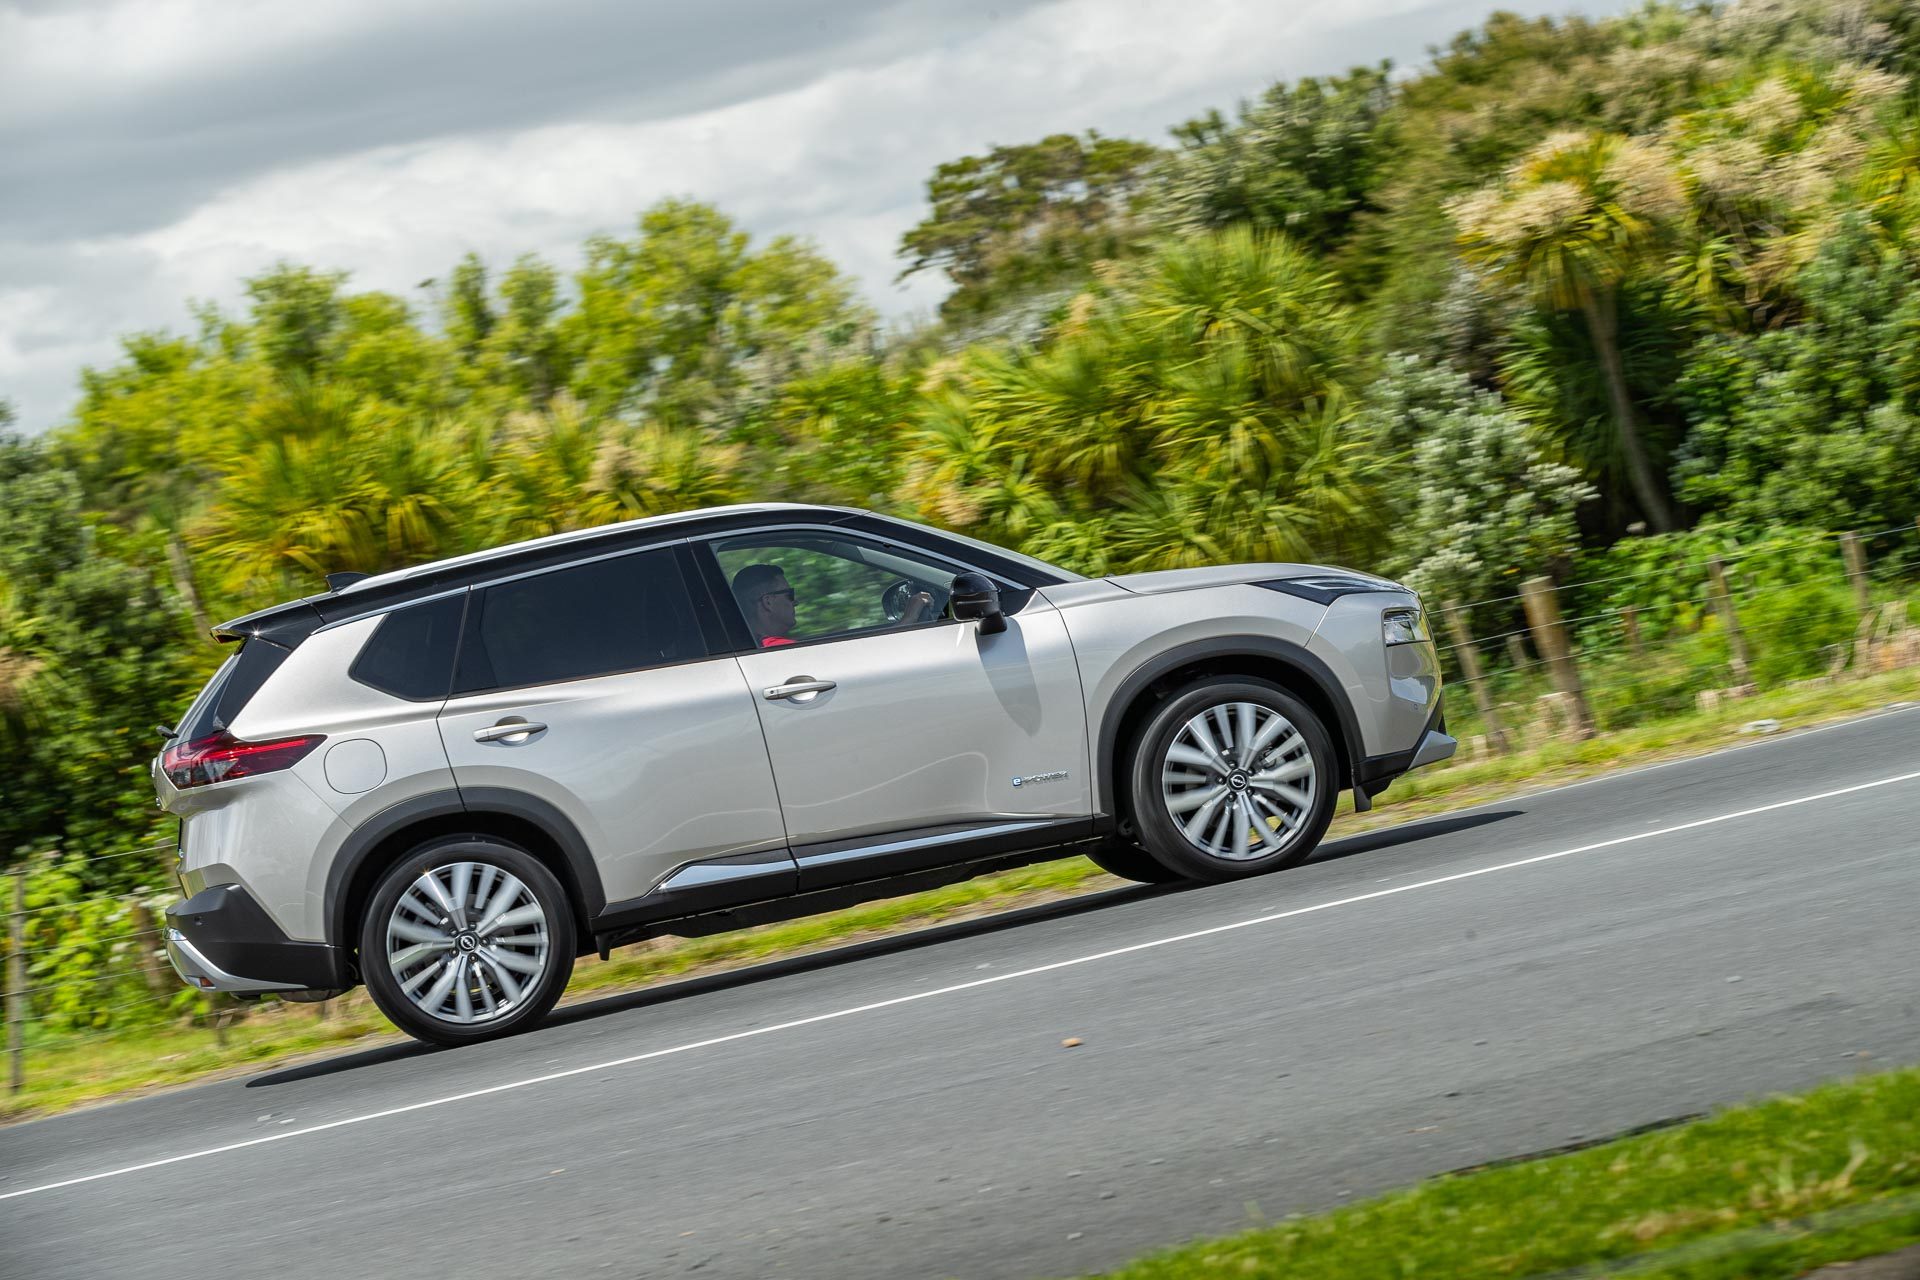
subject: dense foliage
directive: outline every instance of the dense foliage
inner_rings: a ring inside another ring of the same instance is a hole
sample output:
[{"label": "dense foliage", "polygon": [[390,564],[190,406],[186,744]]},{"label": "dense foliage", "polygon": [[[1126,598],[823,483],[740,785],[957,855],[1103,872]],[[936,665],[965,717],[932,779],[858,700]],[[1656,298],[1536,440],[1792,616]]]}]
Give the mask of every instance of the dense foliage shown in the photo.
[{"label": "dense foliage", "polygon": [[[1724,661],[1696,587],[1702,547],[1758,547],[1830,530],[1912,527],[1920,479],[1920,25],[1908,0],[1751,0],[1722,8],[1655,4],[1613,21],[1490,18],[1407,77],[1379,67],[1270,87],[1245,105],[1173,126],[1167,147],[1087,133],[1005,145],[939,166],[927,184],[928,214],[899,247],[904,270],[942,272],[955,288],[938,324],[887,333],[837,266],[803,242],[754,242],[719,209],[678,200],[644,211],[628,233],[594,238],[570,277],[532,256],[499,267],[466,257],[410,298],[361,290],[327,269],[287,263],[248,282],[241,310],[199,309],[189,331],[130,335],[116,364],[86,372],[71,418],[43,440],[0,446],[0,742],[9,756],[0,859],[51,845],[98,853],[152,839],[148,725],[171,718],[219,655],[203,638],[209,621],[314,589],[325,570],[380,570],[567,528],[730,500],[793,498],[873,505],[982,535],[1092,573],[1241,560],[1349,560],[1404,573],[1437,600],[1494,601],[1474,623],[1510,623],[1514,575],[1541,571],[1614,583],[1579,612],[1646,602],[1649,634],[1696,635],[1702,664]],[[1798,608],[1758,604],[1755,626],[1845,633],[1846,601],[1823,584]],[[1891,535],[1873,546],[1884,563],[1912,557]],[[86,886],[115,888],[111,861]]]}]

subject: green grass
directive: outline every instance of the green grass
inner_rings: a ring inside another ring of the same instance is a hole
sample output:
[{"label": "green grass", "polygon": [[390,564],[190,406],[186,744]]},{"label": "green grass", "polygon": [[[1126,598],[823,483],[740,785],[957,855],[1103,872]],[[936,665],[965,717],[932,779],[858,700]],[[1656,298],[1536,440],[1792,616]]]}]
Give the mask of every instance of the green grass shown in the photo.
[{"label": "green grass", "polygon": [[[296,1061],[307,1056],[401,1039],[360,991],[330,1003],[325,1022],[311,1006],[257,1005],[220,1046],[206,1026],[132,1026],[121,1032],[65,1035],[33,1027],[28,1043],[25,1090],[17,1095],[0,1094],[0,1120],[47,1114],[92,1101]],[[1743,741],[1734,731],[1747,721],[1774,717],[1786,727],[1800,727],[1920,696],[1920,669],[1835,684],[1783,689],[1727,705],[1712,714],[1693,713],[1576,743],[1559,741],[1527,752],[1417,772],[1394,784],[1368,815],[1352,815],[1343,797],[1334,837],[1394,824],[1633,764],[1690,754]],[[660,939],[618,952],[609,963],[590,958],[579,965],[566,998],[572,1001],[690,975],[728,969],[1120,884],[1083,859],[1073,858],[789,923],[690,940]]]},{"label": "green grass", "polygon": [[1714,1278],[1792,1276],[1824,1263],[1893,1250],[1920,1239],[1920,1067],[1832,1083],[1809,1092],[1727,1110],[1709,1119],[1565,1154],[1435,1179],[1373,1200],[1151,1255],[1109,1274],[1116,1280],[1191,1280],[1198,1277],[1288,1276],[1289,1280],[1363,1280],[1368,1277],[1614,1275]]}]

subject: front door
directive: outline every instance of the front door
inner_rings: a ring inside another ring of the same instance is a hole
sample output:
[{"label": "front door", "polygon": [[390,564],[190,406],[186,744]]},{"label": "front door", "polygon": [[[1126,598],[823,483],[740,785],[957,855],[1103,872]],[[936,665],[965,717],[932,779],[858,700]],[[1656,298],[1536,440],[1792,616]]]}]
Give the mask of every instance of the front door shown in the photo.
[{"label": "front door", "polygon": [[487,787],[536,796],[572,820],[589,847],[609,904],[639,898],[684,863],[735,856],[769,894],[791,890],[795,880],[755,706],[735,661],[709,653],[673,548],[635,552],[537,573],[473,589],[453,689],[438,721],[458,787],[470,794]]},{"label": "front door", "polygon": [[699,545],[713,557],[754,648],[737,656],[759,715],[803,887],[954,860],[955,850],[1081,833],[1091,812],[1086,729],[1077,668],[1062,617],[1037,593],[1015,592],[1006,631],[990,635],[947,616],[947,588],[962,565],[936,559],[924,551],[834,529],[792,528],[721,537]]}]

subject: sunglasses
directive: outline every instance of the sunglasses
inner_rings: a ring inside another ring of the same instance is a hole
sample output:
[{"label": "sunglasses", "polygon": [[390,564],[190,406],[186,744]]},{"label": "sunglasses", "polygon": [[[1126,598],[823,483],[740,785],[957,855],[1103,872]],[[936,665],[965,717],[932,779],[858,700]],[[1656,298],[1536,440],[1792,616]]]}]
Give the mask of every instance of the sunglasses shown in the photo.
[{"label": "sunglasses", "polygon": [[785,596],[789,602],[795,602],[797,598],[795,589],[789,586],[788,588],[772,590],[762,593],[762,598]]}]

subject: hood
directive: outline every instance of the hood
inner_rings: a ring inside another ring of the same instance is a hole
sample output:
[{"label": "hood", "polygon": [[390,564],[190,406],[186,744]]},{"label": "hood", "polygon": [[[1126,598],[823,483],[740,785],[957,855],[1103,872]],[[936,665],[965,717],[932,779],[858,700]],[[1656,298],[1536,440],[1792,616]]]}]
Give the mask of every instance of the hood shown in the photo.
[{"label": "hood", "polygon": [[1376,584],[1381,591],[1405,591],[1404,586],[1374,575],[1332,566],[1292,563],[1265,563],[1160,571],[1112,576],[1106,580],[1127,591],[1138,594],[1151,594],[1231,585],[1328,576]]}]

